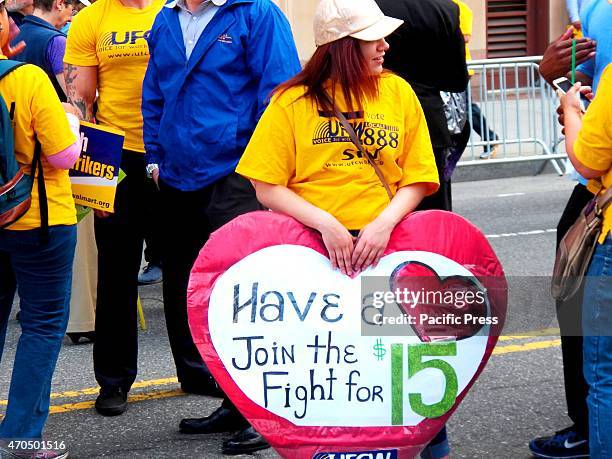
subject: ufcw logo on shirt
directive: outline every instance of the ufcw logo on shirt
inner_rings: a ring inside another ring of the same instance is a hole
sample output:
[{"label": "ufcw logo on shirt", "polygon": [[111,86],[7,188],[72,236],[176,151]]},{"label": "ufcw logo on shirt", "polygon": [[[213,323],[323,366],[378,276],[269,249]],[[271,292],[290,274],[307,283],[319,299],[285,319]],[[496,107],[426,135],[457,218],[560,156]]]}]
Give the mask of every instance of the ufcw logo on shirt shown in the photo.
[{"label": "ufcw logo on shirt", "polygon": [[101,41],[102,46],[106,47],[122,45],[133,45],[139,40],[146,40],[150,34],[150,30],[145,31],[135,30],[136,31],[114,32],[110,32],[104,35]]}]

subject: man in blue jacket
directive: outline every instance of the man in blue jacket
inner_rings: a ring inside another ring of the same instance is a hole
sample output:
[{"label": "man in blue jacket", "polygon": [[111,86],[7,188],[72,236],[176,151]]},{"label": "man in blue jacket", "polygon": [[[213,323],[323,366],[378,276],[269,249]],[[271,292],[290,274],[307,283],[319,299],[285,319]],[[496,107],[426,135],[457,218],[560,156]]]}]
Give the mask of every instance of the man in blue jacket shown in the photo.
[{"label": "man in blue jacket", "polygon": [[[144,81],[142,106],[148,175],[155,181],[160,191],[160,205],[157,215],[161,231],[164,307],[169,337],[179,379],[185,381],[203,367],[202,360],[191,338],[186,309],[186,293],[190,269],[211,232],[243,213],[260,209],[250,182],[235,173],[235,168],[265,107],[272,89],[301,70],[290,26],[282,13],[270,0],[176,0],[167,4],[156,18],[148,39],[151,57]],[[252,429],[227,398],[221,407],[206,418],[182,420],[180,428],[183,433],[207,433],[243,430],[224,444],[224,452],[230,454],[247,453],[268,447],[264,439]]]}]

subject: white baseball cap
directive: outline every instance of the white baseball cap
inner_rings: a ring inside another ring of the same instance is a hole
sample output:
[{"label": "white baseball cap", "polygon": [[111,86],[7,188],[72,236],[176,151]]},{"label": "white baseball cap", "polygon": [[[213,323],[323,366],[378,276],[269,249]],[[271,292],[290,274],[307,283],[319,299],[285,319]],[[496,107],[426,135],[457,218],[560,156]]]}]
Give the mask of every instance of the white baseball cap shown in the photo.
[{"label": "white baseball cap", "polygon": [[347,36],[366,41],[376,41],[389,35],[403,24],[403,20],[385,16],[374,0],[321,0],[316,9],[314,23],[315,45],[320,46],[338,40]]}]

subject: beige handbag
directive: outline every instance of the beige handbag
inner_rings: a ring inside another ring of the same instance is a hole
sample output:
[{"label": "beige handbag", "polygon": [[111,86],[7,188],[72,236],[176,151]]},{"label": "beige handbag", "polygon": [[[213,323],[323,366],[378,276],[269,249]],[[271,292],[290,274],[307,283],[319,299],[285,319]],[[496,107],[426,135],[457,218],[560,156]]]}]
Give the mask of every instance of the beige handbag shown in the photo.
[{"label": "beige handbag", "polygon": [[603,191],[585,207],[577,220],[568,231],[562,240],[557,251],[552,279],[551,292],[553,297],[557,300],[564,301],[572,297],[580,288],[602,230],[604,213],[612,201],[612,188]]}]

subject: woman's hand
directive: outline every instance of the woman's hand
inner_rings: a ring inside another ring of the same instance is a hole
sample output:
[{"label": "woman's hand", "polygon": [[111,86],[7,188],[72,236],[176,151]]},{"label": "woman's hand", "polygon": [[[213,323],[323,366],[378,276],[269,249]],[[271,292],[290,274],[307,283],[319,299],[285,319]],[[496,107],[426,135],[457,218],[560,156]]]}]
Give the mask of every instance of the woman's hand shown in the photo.
[{"label": "woman's hand", "polygon": [[338,269],[344,274],[350,276],[354,275],[351,261],[351,255],[353,251],[354,244],[352,236],[346,228],[336,219],[330,215],[318,229],[322,235],[323,241],[328,252],[333,268]]},{"label": "woman's hand", "polygon": [[559,124],[563,127],[562,134],[565,135],[565,115],[568,113],[572,113],[577,114],[580,118],[582,115],[582,107],[578,98],[578,92],[588,99],[592,101],[594,97],[591,86],[582,86],[580,82],[578,82],[565,94],[560,96],[560,104],[557,110],[558,120]]},{"label": "woman's hand", "polygon": [[581,113],[581,107],[578,94],[581,87],[581,83],[577,82],[566,94],[561,95],[560,100],[560,105],[563,113],[565,114],[571,112],[577,113]]},{"label": "woman's hand", "polygon": [[376,265],[381,259],[389,241],[391,233],[394,228],[393,224],[386,221],[379,216],[379,217],[362,229],[359,236],[354,250],[352,256],[352,264],[353,270],[357,273],[362,271],[368,267]]},{"label": "woman's hand", "polygon": [[72,105],[65,102],[62,102],[62,106],[64,110],[67,114],[71,114],[77,117],[77,119],[79,118],[80,114],[78,110]]},{"label": "woman's hand", "polygon": [[565,114],[570,112],[582,114],[582,106],[579,98],[581,93],[590,100],[592,100],[594,96],[590,86],[583,86],[579,81],[565,94],[560,95],[560,106],[557,110],[558,118],[559,123],[564,126],[565,122],[564,117]]},{"label": "woman's hand", "polygon": [[158,190],[159,190],[159,177],[160,171],[159,173],[159,168],[155,168],[151,173],[151,177]]}]

